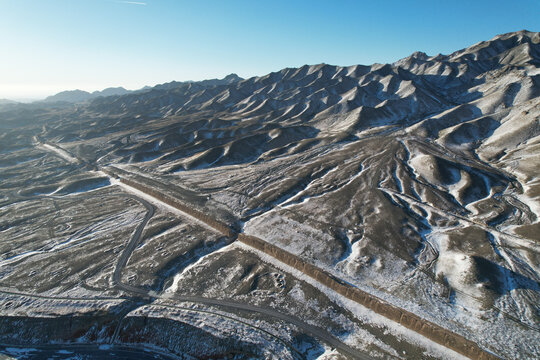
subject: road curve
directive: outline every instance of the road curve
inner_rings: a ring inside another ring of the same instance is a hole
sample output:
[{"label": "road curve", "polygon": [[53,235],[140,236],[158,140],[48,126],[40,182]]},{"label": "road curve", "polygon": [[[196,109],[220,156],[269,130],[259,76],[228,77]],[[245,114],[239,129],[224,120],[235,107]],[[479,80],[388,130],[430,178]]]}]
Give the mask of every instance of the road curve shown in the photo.
[{"label": "road curve", "polygon": [[121,273],[132,253],[141,241],[142,232],[150,219],[154,215],[155,209],[149,202],[133,195],[125,195],[128,197],[136,200],[142,203],[147,210],[147,214],[143,220],[139,225],[125,248],[119,258],[112,277],[113,285],[117,288],[124,291],[143,298],[154,299],[158,298],[165,299],[173,299],[179,301],[191,302],[257,313],[287,322],[294,325],[303,330],[306,334],[320,339],[339,351],[342,354],[354,359],[367,360],[373,359],[365,353],[350,347],[339,340],[323,329],[309,324],[293,316],[282,313],[274,309],[266,307],[262,307],[231,300],[214,299],[196,296],[185,296],[170,294],[163,296],[142,288],[123,283],[121,280]]},{"label": "road curve", "polygon": [[112,277],[113,286],[121,284],[121,274],[122,270],[126,265],[129,258],[139,243],[141,238],[142,233],[148,222],[151,219],[155,212],[155,208],[147,201],[141,198],[131,195],[125,195],[125,197],[133,199],[139,202],[148,210],[142,222],[138,226],[130,241],[129,241],[127,245],[122,252],[119,258]]},{"label": "road curve", "polygon": [[354,359],[367,360],[373,359],[365,353],[350,347],[339,340],[323,329],[306,323],[298,318],[290,315],[284,314],[272,308],[262,307],[230,300],[213,299],[195,296],[182,296],[171,294],[164,296],[158,295],[148,290],[130,285],[122,283],[121,278],[121,274],[131,255],[140,242],[142,233],[147,224],[154,214],[155,210],[154,206],[147,201],[134,195],[126,194],[125,197],[133,199],[141,203],[148,210],[142,222],[138,226],[130,240],[122,252],[118,260],[112,276],[112,282],[115,287],[126,292],[130,293],[139,297],[151,299],[159,298],[190,302],[223,307],[257,313],[285,321],[302,329],[305,333],[318,338],[322,340],[337,350],[342,354]]}]

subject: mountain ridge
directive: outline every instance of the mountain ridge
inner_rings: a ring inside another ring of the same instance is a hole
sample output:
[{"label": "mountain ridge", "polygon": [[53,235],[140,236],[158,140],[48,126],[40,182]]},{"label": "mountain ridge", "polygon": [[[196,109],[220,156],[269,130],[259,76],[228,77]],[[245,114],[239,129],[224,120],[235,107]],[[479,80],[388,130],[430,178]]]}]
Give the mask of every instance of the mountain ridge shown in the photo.
[{"label": "mountain ridge", "polygon": [[132,93],[138,93],[150,90],[151,89],[172,89],[184,84],[196,83],[205,86],[214,86],[224,84],[230,84],[242,80],[237,74],[230,74],[221,79],[213,79],[198,81],[188,81],[180,82],[174,81],[167,83],[155,85],[154,87],[146,86],[137,90],[127,90],[122,87],[111,87],[98,91],[90,92],[78,89],[74,90],[68,90],[60,92],[54,95],[49,96],[41,101],[50,103],[57,102],[76,103],[80,103],[89,101],[99,97],[120,96]]},{"label": "mountain ridge", "polygon": [[[76,204],[73,219],[84,216],[85,224],[74,224],[68,231],[86,234],[86,222],[96,223],[96,215],[110,209],[114,216],[128,204],[117,201],[123,190],[113,176],[108,179],[98,169],[115,169],[118,173],[187,205],[198,214],[207,214],[219,224],[228,224],[239,234],[256,237],[362,291],[477,343],[482,349],[507,359],[539,357],[540,289],[539,243],[540,215],[540,33],[523,31],[504,34],[443,56],[416,52],[391,64],[341,66],[318,64],[284,69],[245,80],[233,75],[220,82],[170,82],[143,92],[98,98],[74,105],[19,105],[0,111],[3,120],[0,199],[26,217],[28,201],[42,201],[43,212],[28,218],[38,231],[58,231],[54,202]],[[340,334],[355,327],[348,321],[361,321],[367,337],[353,329],[345,332],[368,347],[379,341],[397,357],[427,357],[424,347],[388,322],[380,324],[359,308],[343,302],[324,289],[308,289],[286,271],[267,268],[276,264],[237,244],[221,245],[219,239],[158,206],[142,241],[119,276],[124,283],[160,294],[232,299],[259,306],[269,306],[317,323],[321,316],[339,313],[339,324],[326,325]],[[61,294],[67,285],[37,271],[38,281],[28,281],[27,270],[13,261],[13,269],[0,274],[0,285],[43,288]],[[70,266],[70,258],[40,253],[35,269],[43,269],[41,261],[62,262],[61,278],[81,282],[81,266]],[[104,241],[93,248],[94,259],[113,257],[125,239],[103,230]],[[24,228],[12,224],[10,214],[1,230],[33,251],[34,229],[19,237]],[[99,276],[86,291],[96,294],[110,290],[109,272],[96,270]],[[124,222],[126,226],[143,215],[137,205]],[[343,309],[325,312],[327,295]],[[91,200],[99,204],[87,209],[78,202]],[[388,357],[388,351],[373,350],[375,356]],[[111,199],[106,208],[100,207],[107,195]],[[18,250],[9,246],[7,260]],[[402,341],[389,340],[397,333]]]},{"label": "mountain ridge", "polygon": [[[313,81],[313,85],[317,84],[321,90],[324,81],[340,81],[344,83],[349,82],[347,90],[351,90],[353,86],[365,87],[362,81],[369,82],[369,78],[360,79],[361,75],[365,73],[371,77],[376,76],[384,77],[393,74],[401,78],[400,80],[411,80],[412,75],[416,72],[430,72],[431,79],[424,75],[422,82],[429,82],[431,86],[437,86],[436,82],[441,82],[451,74],[460,72],[459,67],[471,67],[454,81],[469,81],[483,71],[477,63],[478,61],[489,62],[489,59],[474,60],[467,56],[467,48],[442,57],[419,58],[417,53],[391,64],[375,64],[371,66],[355,65],[347,67],[343,67],[325,64],[311,65],[305,65],[299,68],[288,68],[259,77],[254,77],[233,83],[227,88],[229,94],[221,93],[221,97],[215,91],[204,91],[204,97],[216,97],[213,104],[209,104],[205,101],[206,106],[211,105],[217,106],[227,98],[232,102],[250,101],[245,97],[229,99],[233,96],[229,93],[240,94],[244,93],[249,94],[255,93],[255,97],[264,90],[265,84],[289,82],[273,88],[283,90],[282,86],[303,86]],[[193,105],[194,99],[203,97],[202,89],[197,87],[196,82],[191,86],[174,86],[171,90],[169,101],[176,105],[176,109],[171,106],[159,113],[183,111],[188,109],[181,103]],[[492,39],[492,48],[496,47],[499,40],[522,38],[531,40],[538,39],[528,32],[519,32],[502,35]],[[521,60],[522,62],[533,61],[538,58],[538,44],[533,41],[525,42],[532,43],[535,53],[533,57],[528,57]],[[373,98],[373,102],[367,101],[366,105],[374,104],[378,101]],[[421,63],[407,65],[414,59]],[[271,97],[273,93],[269,92],[263,95]],[[443,83],[447,87],[453,84]],[[101,100],[102,105],[108,100]],[[145,97],[152,97],[150,93]],[[198,104],[200,108],[204,104]],[[430,70],[425,68],[431,66]],[[299,76],[303,78],[300,82]],[[153,106],[147,102],[146,105]],[[436,67],[433,62],[437,62]],[[321,106],[325,108],[327,104]],[[435,98],[437,93],[434,91]]]}]

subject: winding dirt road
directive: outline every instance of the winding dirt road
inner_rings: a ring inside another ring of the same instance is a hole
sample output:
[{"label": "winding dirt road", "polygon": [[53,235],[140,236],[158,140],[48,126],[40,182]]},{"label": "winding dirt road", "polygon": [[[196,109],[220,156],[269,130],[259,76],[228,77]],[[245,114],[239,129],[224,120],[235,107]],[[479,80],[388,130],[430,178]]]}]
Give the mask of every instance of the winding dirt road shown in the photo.
[{"label": "winding dirt road", "polygon": [[[146,226],[155,213],[155,207],[148,201],[138,196],[131,194],[125,194],[121,197],[130,198],[140,203],[146,208],[147,212],[118,258],[112,277],[112,283],[114,287],[127,293],[134,298],[140,298],[151,300],[160,298],[169,300],[173,299],[182,302],[189,302],[229,309],[233,311],[242,311],[256,313],[292,324],[307,334],[323,341],[349,358],[363,360],[372,359],[367,354],[351,347],[342,342],[324,329],[309,324],[293,316],[282,313],[274,309],[230,300],[208,298],[197,296],[184,296],[173,294],[161,295],[149,290],[123,283],[121,278],[123,270],[127,264],[133,252],[142,240],[142,234]],[[88,164],[55,144],[51,144],[35,138],[36,145],[44,150],[50,151],[55,155],[71,163],[78,164]],[[302,356],[298,349],[277,336],[250,324],[244,323],[258,331],[262,331],[275,338],[286,345],[297,354]],[[55,297],[43,296],[43,298],[70,300],[70,297]],[[115,331],[115,335],[120,331],[121,319]],[[17,292],[1,291],[16,296]],[[41,296],[28,294],[28,296]],[[222,314],[214,313],[216,315],[222,316]],[[118,299],[126,299],[124,296]],[[113,336],[114,341],[117,336]]]},{"label": "winding dirt road", "polygon": [[[140,243],[143,230],[155,212],[154,206],[147,201],[132,195],[124,195],[138,201],[145,206],[147,212],[142,222],[139,224],[132,237],[122,252],[119,258],[112,277],[113,285],[117,288],[138,297],[150,299],[173,299],[182,302],[190,302],[213,306],[223,307],[229,309],[246,311],[260,314],[284,321],[293,325],[301,329],[308,335],[318,338],[337,350],[342,354],[354,359],[366,360],[371,359],[367,354],[350,347],[339,340],[323,329],[306,323],[298,318],[282,313],[274,309],[266,307],[262,307],[240,302],[229,300],[215,299],[196,296],[185,296],[170,294],[163,296],[142,288],[123,283],[121,279],[122,270],[126,265],[132,253]],[[293,351],[299,353],[297,349],[292,348]]]}]

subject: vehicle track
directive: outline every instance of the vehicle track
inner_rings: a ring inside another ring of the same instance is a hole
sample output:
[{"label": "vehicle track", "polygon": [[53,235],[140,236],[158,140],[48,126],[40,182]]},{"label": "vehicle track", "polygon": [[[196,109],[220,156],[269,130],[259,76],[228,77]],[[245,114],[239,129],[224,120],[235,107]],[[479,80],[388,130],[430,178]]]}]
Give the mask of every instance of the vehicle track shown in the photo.
[{"label": "vehicle track", "polygon": [[[142,233],[146,225],[155,212],[155,208],[147,201],[132,195],[124,195],[127,197],[137,200],[146,207],[147,213],[144,219],[139,225],[128,243],[119,258],[112,277],[113,286],[119,289],[145,299],[151,300],[156,299],[172,299],[183,302],[190,302],[213,306],[223,307],[235,310],[239,310],[257,313],[290,323],[303,330],[306,334],[320,339],[339,351],[341,353],[354,359],[372,359],[368,355],[350,347],[343,343],[323,329],[306,323],[298,318],[289,315],[283,314],[273,308],[262,307],[230,300],[215,299],[196,296],[184,296],[172,294],[160,295],[151,291],[138,287],[123,283],[121,279],[122,270],[126,265],[132,253],[140,243]],[[119,330],[115,330],[116,336]]]},{"label": "vehicle track", "polygon": [[[306,323],[299,319],[290,315],[283,314],[274,309],[228,300],[214,299],[195,296],[183,296],[172,294],[168,294],[163,296],[148,290],[123,283],[121,280],[121,274],[123,269],[126,265],[132,253],[140,243],[142,233],[147,224],[154,214],[156,209],[147,201],[134,195],[127,194],[123,196],[136,200],[140,203],[148,210],[142,222],[138,226],[130,240],[122,252],[118,260],[112,276],[112,282],[115,287],[138,297],[149,300],[159,298],[190,302],[239,310],[257,313],[290,323],[305,331],[306,334],[313,336],[322,340],[337,350],[344,355],[354,359],[372,359],[367,354],[350,347],[331,335],[325,330]],[[92,168],[96,167],[92,164],[88,164],[84,161],[77,158],[57,145],[47,143],[36,137],[35,138],[36,146],[46,144],[50,145],[41,149],[53,151],[57,156],[59,151],[64,152],[71,157],[77,159],[79,164],[85,164]],[[58,297],[44,297],[42,298],[62,299]],[[70,297],[64,297],[65,300],[70,300]],[[13,292],[14,295],[18,293]]]},{"label": "vehicle track", "polygon": [[[303,329],[306,333],[324,340],[344,354],[353,358],[370,358],[363,353],[349,347],[322,329],[317,328],[305,323],[298,319],[278,312],[273,309],[260,307],[228,300],[211,299],[193,296],[181,296],[172,294],[167,297],[180,301],[188,301],[217,306],[222,306],[234,309],[252,311],[286,321]],[[207,215],[191,209],[190,205],[172,199],[164,198],[160,192],[155,190],[153,186],[131,180],[128,178],[124,179],[126,174],[115,172],[114,168],[107,171],[102,170],[108,175],[117,179],[121,183],[135,187],[141,194],[136,193],[140,202],[142,196],[147,196],[159,203],[163,203],[174,207],[187,215],[193,216],[198,220],[205,223],[221,234],[230,237],[233,242],[239,235],[227,225],[215,220]],[[131,254],[138,245],[144,227],[153,214],[153,208],[146,200],[143,204],[148,211],[143,222],[139,225],[132,238],[122,253],[118,261],[113,275],[112,282],[115,287],[148,300],[162,297],[156,293],[121,282],[121,271],[126,265]],[[446,333],[453,339],[461,342],[462,346],[458,352],[471,352],[484,351],[476,347],[473,351],[468,348],[478,346],[452,333]],[[378,304],[378,299],[367,293],[362,293],[363,297],[367,296]],[[425,324],[425,320],[420,319],[412,314],[406,313],[418,321]],[[437,342],[445,346],[447,341],[438,339]],[[483,355],[490,359],[492,356],[484,352]],[[445,331],[427,322],[427,324],[440,330]],[[87,164],[89,168],[99,169],[94,166]],[[395,312],[399,309],[390,306]],[[218,224],[212,226],[211,222]],[[433,340],[432,336],[426,337]],[[454,345],[449,347],[454,350]],[[405,321],[400,318],[399,322]]]}]

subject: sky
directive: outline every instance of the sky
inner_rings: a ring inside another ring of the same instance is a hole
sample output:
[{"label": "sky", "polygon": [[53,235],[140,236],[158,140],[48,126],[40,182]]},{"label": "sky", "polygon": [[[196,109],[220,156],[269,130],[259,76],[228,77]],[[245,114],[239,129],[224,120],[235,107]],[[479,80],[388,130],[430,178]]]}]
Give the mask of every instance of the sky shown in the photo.
[{"label": "sky", "polygon": [[322,63],[345,65],[393,62],[416,51],[423,51],[430,55],[447,54],[502,33],[521,30],[540,31],[540,0],[454,0],[450,1],[380,0],[363,1],[343,0],[245,0],[136,0],[130,1],[106,0],[0,0],[0,99],[26,100],[43,98],[63,90],[80,89],[90,91],[119,86],[134,89],[165,82],[221,78],[230,73],[236,73],[244,78],[262,75],[288,67]]}]

